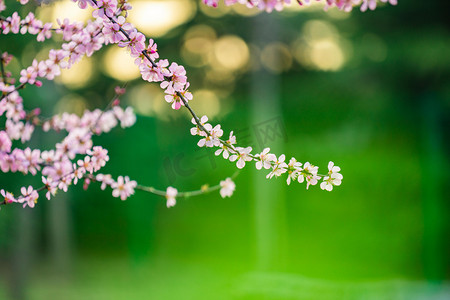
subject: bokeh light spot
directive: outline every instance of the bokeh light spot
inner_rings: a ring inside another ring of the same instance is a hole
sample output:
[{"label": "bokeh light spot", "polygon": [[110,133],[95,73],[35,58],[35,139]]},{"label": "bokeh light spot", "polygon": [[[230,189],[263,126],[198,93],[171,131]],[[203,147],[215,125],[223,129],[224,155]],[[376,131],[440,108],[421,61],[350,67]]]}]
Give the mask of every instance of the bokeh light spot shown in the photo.
[{"label": "bokeh light spot", "polygon": [[215,44],[214,47],[214,51],[215,57],[218,63],[224,68],[235,71],[244,67],[248,63],[249,59],[249,50],[245,42],[240,38],[236,36],[232,35],[222,36]]},{"label": "bokeh light spot", "polygon": [[287,46],[281,43],[271,43],[263,48],[261,55],[261,62],[264,67],[269,70],[273,72],[278,74],[289,69],[292,65],[292,56]]},{"label": "bokeh light spot", "polygon": [[344,55],[342,49],[335,41],[331,40],[321,40],[313,43],[309,50],[309,54],[311,62],[318,68],[322,70],[329,71],[335,71],[341,68],[344,62]]},{"label": "bokeh light spot", "polygon": [[194,92],[193,97],[194,95],[194,100],[190,103],[193,108],[203,112],[201,114],[205,114],[211,119],[215,117],[219,114],[221,106],[218,96],[212,91],[203,89],[198,91]]},{"label": "bokeh light spot", "polygon": [[128,21],[133,24],[148,36],[155,37],[159,37],[165,34],[169,31],[177,26],[181,25],[193,18],[195,15],[197,7],[194,2],[187,0],[165,0],[163,1],[132,1],[130,2],[133,7],[129,14]]},{"label": "bokeh light spot", "polygon": [[86,99],[76,94],[69,94],[64,96],[58,101],[54,107],[54,113],[56,114],[60,114],[66,112],[70,113],[74,113],[80,116],[84,113],[83,112],[87,109]]},{"label": "bokeh light spot", "polygon": [[103,69],[106,74],[118,80],[123,81],[127,81],[132,80],[139,77],[140,75],[138,66],[134,64],[134,58],[131,57],[125,48],[113,47],[109,47],[104,56],[103,57]]},{"label": "bokeh light spot", "polygon": [[60,76],[55,78],[55,81],[62,83],[68,87],[73,89],[84,87],[88,83],[92,76],[93,72],[93,57],[85,57],[78,62],[72,65],[70,69],[62,69]]}]

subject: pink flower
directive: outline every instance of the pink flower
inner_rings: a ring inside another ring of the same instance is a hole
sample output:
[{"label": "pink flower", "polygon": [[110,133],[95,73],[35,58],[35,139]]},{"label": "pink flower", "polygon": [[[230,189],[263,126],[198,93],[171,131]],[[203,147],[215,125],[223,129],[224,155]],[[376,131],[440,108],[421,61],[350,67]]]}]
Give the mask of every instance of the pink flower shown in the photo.
[{"label": "pink flower", "polygon": [[14,197],[12,193],[6,192],[6,191],[2,189],[1,188],[0,193],[4,198],[4,203],[10,204],[9,203],[17,202],[17,201]]},{"label": "pink flower", "polygon": [[24,209],[26,206],[33,208],[37,202],[37,200],[39,196],[37,191],[32,188],[34,187],[30,186],[27,189],[24,187],[21,188],[21,192],[23,196],[18,199],[19,204],[20,203],[24,203],[23,205]]},{"label": "pink flower", "polygon": [[9,23],[9,27],[6,27],[3,31],[4,34],[6,34],[10,31],[9,30],[13,33],[16,34],[19,32],[20,28],[20,17],[19,17],[17,12],[14,12],[12,16],[7,18],[7,22]]},{"label": "pink flower", "polygon": [[6,131],[11,140],[17,140],[21,138],[21,136],[24,125],[22,122],[18,122],[16,123],[8,119],[6,122]]},{"label": "pink flower", "polygon": [[27,122],[24,127],[22,131],[21,142],[23,143],[30,140],[33,132],[34,130],[34,126]]},{"label": "pink flower", "polygon": [[28,30],[30,34],[34,34],[35,28],[33,28],[33,23],[34,25],[35,19],[34,14],[31,12],[29,12],[27,16],[21,22],[20,34],[26,34]]},{"label": "pink flower", "polygon": [[185,68],[183,66],[176,64],[178,63],[173,62],[169,68],[170,74],[171,76],[170,81],[164,81],[160,84],[161,88],[166,89],[166,93],[171,94],[175,92],[180,92],[184,90],[184,86],[187,84],[187,80]]},{"label": "pink flower", "polygon": [[8,135],[5,131],[0,131],[0,151],[2,151],[8,153],[11,151],[12,142],[11,141]]},{"label": "pink flower", "polygon": [[102,183],[101,185],[101,189],[104,190],[107,186],[111,186],[114,182],[110,174],[99,174],[96,176],[96,180]]},{"label": "pink flower", "polygon": [[46,176],[51,177],[54,182],[58,181],[65,176],[72,173],[73,171],[73,167],[71,161],[66,158],[66,159],[61,161],[57,161],[51,166],[45,166],[42,171],[42,174]]},{"label": "pink flower", "polygon": [[71,24],[69,19],[65,18],[62,22],[58,18],[57,21],[60,27],[57,32],[61,32],[62,29],[63,36],[63,40],[66,41],[70,41],[72,38],[73,34],[75,34],[82,30],[84,28],[84,24],[80,22],[75,22]]},{"label": "pink flower", "polygon": [[141,33],[136,30],[135,30],[130,33],[129,34],[130,40],[127,40],[119,42],[118,45],[120,47],[127,47],[130,51],[132,55],[138,56],[145,48],[145,36]]},{"label": "pink flower", "polygon": [[203,4],[204,3],[209,6],[216,7],[217,7],[219,0],[203,0]]},{"label": "pink flower", "polygon": [[51,32],[52,27],[52,23],[45,23],[40,29],[39,27],[39,32],[37,36],[37,41],[40,42],[45,41],[45,39],[50,39],[52,36],[52,30]]},{"label": "pink flower", "polygon": [[82,168],[88,172],[92,174],[94,170],[94,165],[92,161],[90,156],[86,156],[85,155],[84,160],[79,160],[77,161],[77,165],[81,168]]},{"label": "pink flower", "polygon": [[95,18],[104,18],[105,16],[110,17],[114,17],[114,14],[117,9],[117,1],[113,0],[97,0],[97,5],[95,5],[99,8],[93,12],[92,15]]},{"label": "pink flower", "polygon": [[159,55],[157,51],[157,45],[154,41],[153,39],[149,39],[148,43],[149,43],[148,47],[147,47],[146,51],[150,58],[154,61],[159,58]]},{"label": "pink flower", "polygon": [[24,161],[26,161],[26,165],[25,174],[29,171],[32,175],[36,175],[37,171],[41,169],[40,165],[42,162],[40,154],[40,150],[38,149],[31,150],[30,148],[26,148],[23,152]]},{"label": "pink flower", "polygon": [[5,4],[3,0],[1,0],[0,3],[0,12],[4,11],[6,8]]},{"label": "pink flower", "polygon": [[45,186],[46,190],[47,189],[46,197],[49,201],[51,196],[55,196],[57,191],[57,184],[54,182],[53,182],[51,178],[47,178],[43,176],[42,177],[42,181]]},{"label": "pink flower", "polygon": [[[184,107],[184,103],[181,97],[183,97],[186,102],[187,102],[193,99],[192,93],[188,92],[190,91],[175,92],[173,89],[173,93],[170,94],[165,96],[165,98],[166,102],[171,103],[171,107],[176,110],[180,109],[182,105]],[[170,90],[168,89],[167,88],[166,93]]]},{"label": "pink flower", "polygon": [[121,127],[124,128],[130,127],[134,125],[136,121],[136,116],[133,111],[133,107],[127,107],[124,111],[121,107],[115,106],[113,110],[117,118],[120,122]]},{"label": "pink flower", "polygon": [[100,170],[100,168],[104,167],[107,161],[109,161],[108,150],[105,149],[99,146],[95,146],[94,148],[93,146],[93,150],[87,150],[86,153],[92,156],[92,160],[93,170],[95,172],[99,170]]},{"label": "pink flower", "polygon": [[140,68],[141,74],[143,79],[150,82],[159,82],[164,80],[164,76],[170,73],[169,72],[167,68],[169,64],[167,59],[163,60],[160,60],[156,65],[158,66],[154,67],[145,63],[141,64],[139,68]]},{"label": "pink flower", "polygon": [[36,59],[33,60],[33,65],[29,67],[26,69],[21,70],[20,74],[21,76],[19,80],[22,83],[36,84],[36,78],[38,75],[38,63]]},{"label": "pink flower", "polygon": [[110,187],[113,188],[113,193],[111,194],[115,197],[119,197],[122,199],[120,200],[125,200],[130,196],[134,194],[134,189],[137,185],[137,181],[130,181],[129,177],[127,176],[123,177],[119,175],[117,182],[113,182]]},{"label": "pink flower", "polygon": [[126,38],[122,32],[120,32],[121,27],[124,31],[129,31],[133,29],[132,25],[128,23],[125,23],[125,19],[123,16],[119,16],[116,21],[116,23],[115,23],[108,21],[104,21],[104,26],[102,30],[103,33],[107,42],[112,43],[117,43],[123,40],[126,40]]},{"label": "pink flower", "polygon": [[94,7],[94,5],[92,1],[88,0],[72,0],[73,2],[77,2],[78,6],[82,9],[84,9],[87,7],[87,3],[88,4]]}]

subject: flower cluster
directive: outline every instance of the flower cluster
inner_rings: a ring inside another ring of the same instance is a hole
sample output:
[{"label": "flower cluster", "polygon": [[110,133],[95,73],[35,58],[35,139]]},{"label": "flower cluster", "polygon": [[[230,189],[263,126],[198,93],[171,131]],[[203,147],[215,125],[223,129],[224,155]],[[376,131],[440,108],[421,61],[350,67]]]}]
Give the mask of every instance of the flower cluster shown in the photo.
[{"label": "flower cluster", "polygon": [[146,38],[144,34],[140,32],[131,24],[126,22],[125,16],[127,10],[131,9],[130,5],[125,5],[123,0],[119,6],[116,0],[93,0],[87,2],[83,0],[74,0],[82,8],[87,7],[86,3],[95,8],[93,15],[103,26],[102,32],[105,43],[116,44],[120,47],[126,48],[135,59],[135,63],[139,68],[143,80],[150,82],[160,82],[161,88],[165,90],[166,95],[165,100],[170,103],[173,109],[178,110],[193,98],[192,93],[188,92],[189,84],[184,67],[172,61],[171,65],[167,59],[162,59],[158,61],[159,57],[157,50],[157,45],[151,38],[146,44]]},{"label": "flower cluster", "polygon": [[[22,20],[16,11],[12,15],[6,18],[0,18],[0,28],[2,34],[6,34],[10,33],[17,34],[19,33],[24,34],[28,33],[33,35],[37,35],[36,39],[40,42],[44,41],[52,37],[52,23],[44,23],[40,20],[36,19],[32,12],[28,13],[28,15],[24,18]],[[0,3],[0,11],[2,10]]]},{"label": "flower cluster", "polygon": [[[4,116],[5,121],[4,128],[0,129],[0,169],[4,172],[19,172],[41,177],[43,186],[36,189],[31,186],[20,188],[21,194],[18,198],[3,188],[0,192],[4,200],[1,204],[20,203],[25,207],[34,207],[41,191],[46,191],[46,198],[50,199],[60,190],[67,191],[69,186],[83,181],[85,189],[92,182],[100,182],[102,190],[110,186],[113,196],[124,200],[134,194],[136,188],[166,197],[168,207],[176,205],[176,197],[186,197],[220,189],[220,196],[230,197],[235,189],[235,184],[230,177],[213,187],[204,186],[199,191],[181,192],[171,186],[164,191],[142,186],[127,176],[119,176],[115,181],[111,174],[97,174],[109,160],[108,151],[93,142],[93,136],[108,132],[119,124],[123,128],[134,125],[136,117],[131,107],[120,108],[118,97],[124,93],[123,89],[117,88],[115,97],[105,110],[85,111],[82,116],[66,113],[43,119],[39,107],[29,111],[25,110],[19,91],[28,85],[42,86],[41,79],[52,80],[61,74],[61,69],[69,68],[85,56],[90,56],[105,45],[114,44],[127,49],[145,81],[158,83],[165,93],[165,99],[175,111],[185,106],[193,116],[191,134],[199,136],[198,147],[217,147],[215,154],[236,163],[237,168],[242,169],[251,161],[256,162],[256,168],[270,170],[266,178],[278,177],[287,173],[287,183],[306,181],[308,187],[321,181],[320,188],[330,191],[342,182],[341,170],[330,161],[328,175],[318,175],[318,168],[307,162],[303,164],[292,158],[287,162],[284,154],[277,157],[268,147],[260,153],[253,154],[251,147],[237,147],[236,137],[231,130],[227,140],[222,140],[224,132],[220,125],[212,126],[205,115],[199,119],[187,103],[193,99],[185,68],[175,62],[170,63],[167,59],[160,59],[155,41],[147,38],[125,19],[131,7],[126,0],[73,0],[80,8],[93,7],[92,19],[86,23],[57,20],[57,24],[42,22],[31,12],[23,18],[16,12],[7,17],[0,16],[0,34],[33,34],[39,43],[59,34],[63,41],[60,48],[49,50],[47,59],[39,61],[34,58],[30,66],[21,70],[17,80],[6,69],[13,56],[5,52],[0,54],[1,65],[0,98],[0,117]],[[65,133],[64,138],[51,149],[43,150],[20,146],[32,138],[36,126],[41,126],[45,133],[51,130]],[[282,9],[291,0],[224,0],[227,5],[238,3],[268,11]],[[325,7],[335,6],[347,11],[357,4],[361,4],[361,10],[375,9],[376,0],[326,0]],[[217,6],[218,0],[203,0],[207,5]],[[0,0],[0,13],[6,9],[4,0]],[[20,0],[24,6],[29,0]],[[297,2],[309,4],[309,0]],[[388,0],[392,4],[396,4],[396,0]]]},{"label": "flower cluster", "polygon": [[227,141],[222,140],[223,131],[220,125],[213,126],[207,122],[208,118],[204,115],[200,120],[199,126],[193,118],[191,122],[195,125],[190,131],[192,135],[202,137],[197,144],[200,147],[215,147],[220,148],[214,152],[217,157],[222,153],[223,158],[236,163],[236,167],[240,169],[244,168],[247,162],[254,161],[256,169],[261,170],[262,168],[270,170],[266,177],[270,179],[274,177],[278,177],[286,173],[288,178],[286,180],[288,185],[293,181],[297,180],[299,183],[306,182],[306,188],[308,189],[310,185],[315,185],[323,178],[323,182],[319,186],[324,190],[331,191],[333,187],[341,184],[343,176],[339,173],[340,168],[334,165],[333,161],[329,163],[329,171],[328,175],[322,175],[318,174],[318,167],[314,166],[307,162],[303,165],[294,158],[291,158],[286,164],[286,156],[283,154],[278,157],[274,154],[270,152],[270,148],[266,148],[260,153],[252,154],[252,147],[243,147],[235,146],[236,142],[236,136],[231,132]]},{"label": "flower cluster", "polygon": [[[256,7],[261,10],[264,10],[268,12],[275,10],[281,11],[286,5],[290,5],[292,1],[290,0],[224,0],[225,5],[232,5],[238,3],[247,5],[249,7]],[[354,6],[361,5],[361,11],[366,11],[368,7],[369,9],[374,10],[377,4],[377,0],[324,0],[324,9],[326,10],[331,7],[336,7],[341,10],[347,11],[347,12],[352,10]],[[217,7],[219,0],[202,0],[207,6]],[[318,2],[322,0],[297,0],[298,5],[308,5],[312,2]],[[385,3],[388,2],[393,5],[397,5],[397,0],[378,0]]]}]

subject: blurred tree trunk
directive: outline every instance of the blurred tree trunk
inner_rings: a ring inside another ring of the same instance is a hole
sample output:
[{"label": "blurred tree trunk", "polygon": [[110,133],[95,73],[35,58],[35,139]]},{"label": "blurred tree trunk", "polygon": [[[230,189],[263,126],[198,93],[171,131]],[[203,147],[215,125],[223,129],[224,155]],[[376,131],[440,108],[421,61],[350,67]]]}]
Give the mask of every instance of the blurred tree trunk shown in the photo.
[{"label": "blurred tree trunk", "polygon": [[422,194],[423,218],[424,229],[423,236],[423,265],[425,278],[430,281],[444,281],[446,276],[448,261],[448,250],[445,243],[448,238],[444,231],[447,227],[445,221],[448,215],[444,198],[444,191],[445,183],[448,183],[448,172],[443,172],[449,164],[443,151],[443,141],[442,114],[443,108],[440,102],[432,95],[428,95],[422,98],[422,107],[421,111],[422,119],[422,159],[421,159],[423,179]]},{"label": "blurred tree trunk", "polygon": [[[253,175],[255,225],[257,254],[257,271],[281,271],[285,268],[287,256],[287,248],[285,204],[284,190],[281,185],[285,182],[265,179],[270,170],[255,170]],[[266,134],[271,134],[273,138],[259,139],[252,144],[255,153],[261,152],[264,147],[270,147],[272,153],[281,153],[283,144],[272,131],[280,128],[270,124],[271,120],[282,121],[282,116],[280,104],[280,77],[271,73],[259,66],[255,66],[251,78],[252,113],[250,119],[250,124],[254,134],[257,129]],[[252,42],[260,49],[278,37],[279,28],[276,18],[264,13],[252,19]],[[263,126],[268,126],[265,131]]]},{"label": "blurred tree trunk", "polygon": [[37,232],[35,224],[36,215],[36,211],[29,209],[22,209],[21,207],[17,207],[17,213],[13,222],[17,226],[14,226],[15,230],[13,233],[14,236],[13,241],[12,253],[10,257],[12,258],[11,267],[12,268],[10,276],[10,293],[13,300],[19,300],[26,299],[26,291],[29,280],[30,272],[36,250],[36,241],[35,239]]}]

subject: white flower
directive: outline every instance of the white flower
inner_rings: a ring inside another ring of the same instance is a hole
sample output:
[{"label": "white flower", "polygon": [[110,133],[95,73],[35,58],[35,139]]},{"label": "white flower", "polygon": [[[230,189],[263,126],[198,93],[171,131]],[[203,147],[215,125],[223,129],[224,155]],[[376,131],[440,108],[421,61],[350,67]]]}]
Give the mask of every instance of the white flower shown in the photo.
[{"label": "white flower", "polygon": [[302,171],[299,174],[298,178],[298,182],[301,183],[306,179],[307,183],[307,189],[308,189],[310,185],[316,185],[321,177],[317,175],[318,171],[318,167],[312,165],[308,162],[306,162],[303,167],[304,167]]},{"label": "white flower", "polygon": [[241,169],[245,166],[245,162],[247,161],[251,161],[252,159],[253,158],[249,155],[252,150],[252,147],[243,148],[241,147],[237,147],[236,149],[238,152],[238,154],[234,154],[229,157],[229,160],[233,162],[237,160],[236,167],[237,165],[237,168]]},{"label": "white flower", "polygon": [[123,177],[119,175],[117,182],[113,182],[111,183],[111,187],[113,190],[112,195],[115,197],[119,197],[122,199],[120,200],[125,200],[130,196],[134,194],[134,189],[137,185],[137,181],[130,181],[130,178],[127,176]]},{"label": "white flower", "polygon": [[[202,133],[204,133],[199,127],[194,118],[192,118],[190,122],[196,126],[192,128],[191,127],[190,131],[192,135],[199,135]],[[207,120],[208,122],[208,117],[205,115],[200,118],[200,124],[206,128],[208,130],[209,130],[213,127],[210,124],[206,124]],[[209,129],[205,127],[210,127]]]},{"label": "white flower", "polygon": [[120,118],[119,117],[121,127],[124,128],[130,127],[134,125],[136,121],[136,116],[133,111],[133,108],[131,107],[127,107]]},{"label": "white flower", "polygon": [[272,166],[271,162],[273,162],[277,159],[275,154],[273,154],[269,153],[270,149],[271,148],[265,148],[260,154],[256,154],[256,157],[260,159],[260,160],[256,162],[256,167],[259,171],[263,166],[266,169],[270,169]]},{"label": "white flower", "polygon": [[[220,145],[221,148],[215,151],[215,155],[217,156],[221,154],[223,151],[223,157],[226,159],[228,159],[230,155],[229,149],[228,147],[224,145]],[[231,146],[235,144],[236,144],[236,136],[233,135],[233,131],[231,131],[230,134],[229,139],[225,143]]]},{"label": "white flower", "polygon": [[169,186],[166,191],[166,200],[167,198],[166,204],[168,208],[172,207],[176,205],[176,201],[175,197],[176,197],[178,193],[177,189]]},{"label": "white flower", "polygon": [[285,160],[285,156],[283,153],[275,162],[275,166],[274,164],[272,171],[265,177],[267,178],[271,178],[274,176],[278,177],[279,176],[287,171],[288,165],[284,162]]},{"label": "white flower", "polygon": [[22,203],[24,208],[28,205],[31,208],[33,208],[37,202],[37,200],[39,196],[37,191],[32,188],[34,187],[30,186],[29,185],[28,190],[26,187],[22,187],[21,190],[21,192],[23,196],[19,198],[17,202]]},{"label": "white flower", "polygon": [[206,135],[204,138],[199,141],[197,145],[200,147],[206,146],[207,147],[220,146],[220,144],[221,144],[219,139],[221,138],[223,134],[223,130],[222,130],[220,125],[221,124],[217,125],[209,131],[210,135]]},{"label": "white flower", "polygon": [[320,185],[321,189],[325,190],[330,191],[332,190],[334,186],[340,186],[343,178],[342,174],[338,173],[340,171],[340,167],[334,165],[334,164],[331,160],[328,165],[329,172],[328,175],[323,178],[323,182]]},{"label": "white flower", "polygon": [[234,182],[230,179],[232,178],[226,178],[225,180],[220,182],[221,189],[220,190],[220,194],[222,197],[223,198],[227,197],[231,197],[234,191],[236,186]]},{"label": "white flower", "polygon": [[113,180],[111,175],[109,174],[97,174],[96,176],[96,180],[102,183],[101,186],[101,190],[103,190],[108,186],[110,186],[113,182],[114,184],[114,180]]},{"label": "white flower", "polygon": [[301,169],[302,163],[296,161],[296,159],[292,157],[289,162],[288,164],[288,168],[287,172],[288,172],[287,184],[290,185],[291,181],[296,179],[300,171],[302,171],[302,167]]}]

